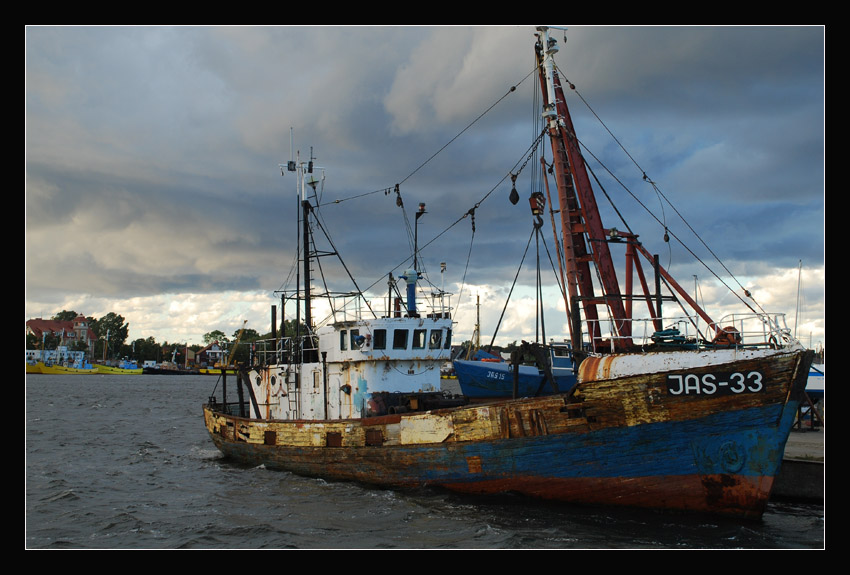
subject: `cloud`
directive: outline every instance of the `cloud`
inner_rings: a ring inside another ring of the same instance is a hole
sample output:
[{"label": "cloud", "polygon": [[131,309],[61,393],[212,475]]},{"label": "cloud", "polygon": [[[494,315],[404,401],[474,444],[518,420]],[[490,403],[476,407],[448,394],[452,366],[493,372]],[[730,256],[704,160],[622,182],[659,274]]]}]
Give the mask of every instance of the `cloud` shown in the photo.
[{"label": "cloud", "polygon": [[[532,28],[520,27],[28,27],[26,34],[26,87],[25,296],[27,317],[71,309],[91,315],[119,312],[147,335],[195,341],[221,324],[241,326],[243,308],[260,332],[295,257],[295,178],[277,167],[297,154],[328,170],[322,193],[322,220],[358,284],[383,292],[386,275],[410,257],[412,209],[425,201],[428,213],[419,223],[423,260],[433,276],[443,260],[449,263],[445,277],[431,280],[463,288],[458,329],[471,334],[472,286],[505,296],[532,231],[527,206],[508,203],[509,171],[519,171],[534,137]],[[705,269],[685,263],[686,250],[663,242],[664,227],[695,244],[698,256],[713,264],[717,253],[734,272],[787,285],[800,260],[819,279],[824,268],[824,33],[818,27],[578,27],[556,35],[560,42],[559,67],[576,88],[567,96],[593,171],[650,249],[687,277],[709,282]],[[527,333],[528,312],[519,302],[506,312],[510,341]],[[631,155],[624,155],[584,104],[588,102]],[[526,197],[537,166],[524,168],[516,187]],[[687,220],[687,226],[642,177],[644,171]],[[329,266],[322,270],[329,282],[348,278]],[[501,313],[502,304],[487,296],[487,314]],[[605,220],[620,227],[615,211],[603,205]],[[395,185],[399,183],[406,213],[396,205]],[[691,236],[690,226],[713,249],[709,251]],[[822,297],[808,299],[822,316]],[[658,220],[644,216],[644,207],[656,211]],[[467,212],[475,206],[475,234]]]}]

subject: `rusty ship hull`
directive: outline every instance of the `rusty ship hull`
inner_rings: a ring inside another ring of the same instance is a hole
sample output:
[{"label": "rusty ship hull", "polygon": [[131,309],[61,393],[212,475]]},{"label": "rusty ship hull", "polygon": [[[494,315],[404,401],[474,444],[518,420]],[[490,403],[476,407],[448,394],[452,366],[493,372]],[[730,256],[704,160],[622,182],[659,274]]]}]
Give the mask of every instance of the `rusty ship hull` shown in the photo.
[{"label": "rusty ship hull", "polygon": [[[237,461],[324,479],[353,481],[393,488],[432,486],[466,493],[489,494],[509,492],[573,503],[701,512],[757,519],[764,512],[805,385],[812,352],[798,351],[766,354],[725,364],[710,364],[688,370],[687,377],[714,384],[714,394],[709,387],[692,386],[687,394],[679,382],[686,376],[672,371],[581,381],[600,372],[600,362],[588,361],[576,388],[569,394],[495,402],[455,408],[350,420],[298,421],[260,420],[228,415],[221,404],[204,406],[206,427],[221,453]],[[717,394],[718,375],[758,373],[757,384]],[[605,369],[611,371],[611,356]]]},{"label": "rusty ship hull", "polygon": [[[416,287],[420,276],[417,227],[413,231],[412,266],[396,277],[389,273],[385,310],[374,309],[363,292],[355,292],[368,304],[350,318],[345,305],[331,305],[333,322],[317,324],[312,320],[311,260],[320,256],[309,234],[321,202],[305,187],[313,162],[289,162],[299,175],[304,285],[295,290],[295,329],[273,336],[237,376],[239,402],[228,403],[223,374],[221,401],[212,396],[203,409],[206,427],[217,448],[232,460],[329,480],[354,481],[390,488],[438,487],[471,494],[515,493],[569,503],[699,512],[753,518],[762,516],[781,464],[786,442],[802,400],[812,356],[784,325],[784,320],[748,305],[749,313],[713,320],[659,263],[633,232],[604,227],[587,167],[572,126],[554,59],[558,47],[547,26],[536,28],[534,49],[538,60],[542,99],[539,136],[532,148],[549,136],[561,224],[551,223],[562,249],[560,277],[569,326],[572,357],[576,360],[575,387],[548,396],[478,400],[445,396],[440,384],[440,368],[449,360],[453,325],[449,293]],[[538,189],[530,193],[533,235],[539,243],[547,195]],[[513,365],[529,350],[551,383],[555,365],[539,347],[523,344]],[[627,281],[620,288],[611,248],[625,248]],[[662,302],[674,302],[689,316],[664,317]],[[649,260],[655,275],[655,293],[651,291],[640,258]],[[647,311],[635,313],[633,302],[646,302]],[[519,367],[513,372],[513,389],[519,389]],[[413,224],[427,212],[421,202]],[[520,196],[514,187],[509,200],[515,204]],[[426,306],[417,304],[417,292],[425,296]],[[396,186],[396,206],[404,206]],[[542,160],[542,174],[551,172]]]}]

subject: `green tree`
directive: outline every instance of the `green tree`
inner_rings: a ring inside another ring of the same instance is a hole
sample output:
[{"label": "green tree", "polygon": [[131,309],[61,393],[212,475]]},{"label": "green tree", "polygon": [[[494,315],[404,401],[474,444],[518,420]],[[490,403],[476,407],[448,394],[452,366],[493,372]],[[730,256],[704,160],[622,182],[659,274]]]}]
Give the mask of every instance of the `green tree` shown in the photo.
[{"label": "green tree", "polygon": [[185,365],[186,361],[186,353],[187,343],[170,343],[166,341],[162,345],[162,361],[173,361],[178,365]]},{"label": "green tree", "polygon": [[[261,338],[259,333],[255,330],[251,328],[245,328],[242,334],[240,341],[243,342],[250,341],[254,341]],[[233,340],[235,341],[239,336],[239,330],[234,331]]]},{"label": "green tree", "polygon": [[88,344],[86,341],[76,340],[70,346],[71,351],[84,351],[84,352],[88,351]]},{"label": "green tree", "polygon": [[108,343],[106,357],[113,357],[120,352],[128,336],[129,324],[125,322],[125,318],[113,312],[110,312],[101,318],[92,320],[91,326],[98,338],[95,348],[95,353],[96,357],[103,357],[103,345]]},{"label": "green tree", "polygon": [[29,350],[40,349],[41,344],[41,340],[32,333],[27,333],[25,337],[25,341],[26,349]]},{"label": "green tree", "polygon": [[220,330],[214,330],[203,335],[203,340],[205,345],[208,345],[213,342],[217,341],[222,344],[229,342],[229,340],[225,334]]},{"label": "green tree", "polygon": [[59,336],[52,333],[47,333],[43,338],[39,338],[33,334],[28,334],[26,337],[26,343],[27,349],[42,349],[42,343],[43,345],[43,349],[56,349],[59,344]]},{"label": "green tree", "polygon": [[146,339],[142,338],[138,338],[116,350],[118,356],[135,360],[140,363],[149,360],[158,361],[161,356],[161,350],[160,346],[152,336]]},{"label": "green tree", "polygon": [[134,349],[135,357],[139,362],[148,361],[160,361],[162,356],[162,349],[161,345],[157,343],[153,337],[148,337],[147,339],[136,339]]},{"label": "green tree", "polygon": [[[233,335],[233,343],[225,349],[225,358],[230,357],[231,353],[233,354],[231,363],[245,363],[249,361],[250,357],[250,353],[251,343],[263,337],[257,331],[251,328],[242,329],[236,330]],[[240,338],[240,331],[242,332]]]},{"label": "green tree", "polygon": [[73,321],[79,314],[74,311],[63,310],[63,311],[58,313],[52,317],[53,320],[58,321]]},{"label": "green tree", "polygon": [[[296,329],[297,325],[295,320],[284,320],[283,325],[283,334],[278,337],[296,337]],[[300,331],[300,335],[302,336],[306,335],[307,331],[306,327],[302,322]]]}]

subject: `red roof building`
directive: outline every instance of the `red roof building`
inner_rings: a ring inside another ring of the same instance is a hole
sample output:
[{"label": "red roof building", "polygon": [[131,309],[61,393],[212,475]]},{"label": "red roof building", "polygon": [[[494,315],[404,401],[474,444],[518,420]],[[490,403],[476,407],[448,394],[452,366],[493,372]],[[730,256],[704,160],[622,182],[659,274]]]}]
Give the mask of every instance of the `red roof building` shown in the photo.
[{"label": "red roof building", "polygon": [[92,352],[97,338],[91,327],[91,319],[79,314],[74,320],[67,321],[47,320],[39,318],[28,320],[26,324],[26,335],[32,334],[41,341],[45,335],[53,335],[60,338],[60,346],[72,347],[78,342],[84,342],[90,353]]},{"label": "red roof building", "polygon": [[222,361],[223,355],[223,351],[218,341],[214,341],[196,353],[194,357],[194,364],[201,366],[207,366],[212,367],[218,362]]}]

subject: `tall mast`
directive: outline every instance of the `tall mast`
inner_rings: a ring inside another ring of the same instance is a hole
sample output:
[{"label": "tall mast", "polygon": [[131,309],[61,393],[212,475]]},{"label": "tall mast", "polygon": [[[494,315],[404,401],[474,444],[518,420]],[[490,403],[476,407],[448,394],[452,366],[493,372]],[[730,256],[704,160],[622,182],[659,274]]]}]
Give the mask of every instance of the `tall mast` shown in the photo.
[{"label": "tall mast", "polygon": [[[660,290],[661,280],[710,326],[716,325],[712,320],[675,280],[639,242],[634,234],[604,229],[585,163],[581,153],[553,57],[558,50],[557,44],[546,27],[539,27],[539,40],[536,47],[544,106],[543,115],[552,144],[556,182],[558,190],[565,261],[571,331],[573,348],[580,349],[582,345],[580,312],[584,311],[591,343],[595,349],[603,344],[598,306],[602,306],[612,324],[611,347],[615,350],[624,350],[632,345],[632,329],[633,271],[637,271],[647,305],[657,331],[662,329],[661,300],[677,301],[675,296],[662,296]],[[621,292],[608,242],[623,242],[626,247],[625,293]],[[656,280],[655,295],[651,296],[637,255],[642,256],[653,265]],[[597,296],[594,292],[592,262],[601,283],[602,294]]]},{"label": "tall mast", "polygon": [[[312,149],[306,172],[302,168],[301,175],[301,205],[303,212],[303,219],[302,240],[304,253],[303,256],[305,324],[309,334],[312,330],[313,326],[312,321],[312,299],[311,287],[312,281],[311,268],[309,216],[312,210],[306,191],[306,185],[311,186],[315,192],[316,180],[312,178],[313,168],[313,162]],[[310,180],[306,181],[309,176]]]},{"label": "tall mast", "polygon": [[301,308],[302,294],[301,290],[302,272],[304,277],[303,281],[304,321],[308,337],[312,329],[311,274],[310,261],[310,240],[309,217],[312,207],[307,197],[306,185],[315,185],[314,181],[307,182],[307,174],[312,174],[313,168],[312,148],[311,156],[306,165],[300,159],[300,152],[295,154],[298,160],[292,159],[285,165],[280,165],[281,176],[287,171],[296,173],[296,198],[298,214],[296,230],[297,236],[296,244],[297,248],[296,271],[294,340],[297,346],[299,357],[303,359]]},{"label": "tall mast", "polygon": [[[606,306],[615,331],[614,345],[622,349],[630,344],[631,328],[622,299],[615,269],[596,201],[579,147],[553,58],[558,49],[556,41],[550,37],[548,27],[538,27],[540,39],[536,47],[544,106],[543,114],[551,141],[562,224],[562,231],[567,273],[567,286],[570,299],[572,344],[575,350],[581,348],[581,325],[579,315],[583,307],[591,341],[596,342],[601,339],[598,305]],[[603,293],[598,297],[595,293],[590,262],[596,265]],[[584,306],[577,305],[580,300]]]}]

